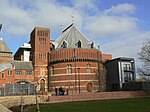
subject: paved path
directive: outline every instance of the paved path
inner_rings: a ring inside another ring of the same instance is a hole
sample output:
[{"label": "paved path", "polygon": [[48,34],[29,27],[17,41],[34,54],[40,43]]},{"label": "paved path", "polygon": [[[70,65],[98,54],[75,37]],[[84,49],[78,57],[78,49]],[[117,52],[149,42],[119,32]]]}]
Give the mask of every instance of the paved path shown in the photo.
[{"label": "paved path", "polygon": [[11,111],[7,108],[1,104],[0,105],[0,112],[13,112]]}]

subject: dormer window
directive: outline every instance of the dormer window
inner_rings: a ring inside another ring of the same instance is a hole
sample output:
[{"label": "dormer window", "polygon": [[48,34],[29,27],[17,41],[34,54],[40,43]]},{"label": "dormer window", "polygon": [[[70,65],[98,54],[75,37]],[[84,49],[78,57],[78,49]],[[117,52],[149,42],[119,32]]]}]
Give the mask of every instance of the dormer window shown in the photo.
[{"label": "dormer window", "polygon": [[95,48],[94,47],[94,42],[92,42],[91,45],[91,49]]},{"label": "dormer window", "polygon": [[63,41],[62,46],[62,48],[67,48],[67,42],[65,41]]},{"label": "dormer window", "polygon": [[50,47],[51,45],[50,50],[52,50],[50,51],[55,50],[55,46],[52,42],[51,44]]},{"label": "dormer window", "polygon": [[77,44],[78,48],[81,48],[81,41],[79,40]]}]

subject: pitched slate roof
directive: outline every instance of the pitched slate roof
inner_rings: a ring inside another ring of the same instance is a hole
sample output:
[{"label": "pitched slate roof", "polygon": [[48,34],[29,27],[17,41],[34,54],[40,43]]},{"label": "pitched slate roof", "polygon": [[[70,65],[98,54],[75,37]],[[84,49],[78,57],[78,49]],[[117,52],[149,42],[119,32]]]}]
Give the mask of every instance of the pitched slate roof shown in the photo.
[{"label": "pitched slate roof", "polygon": [[9,61],[8,63],[4,63],[0,64],[0,72],[5,70],[8,69],[12,69],[12,65]]},{"label": "pitched slate roof", "polygon": [[[81,41],[82,47],[80,48],[91,48],[91,45],[89,45],[93,42],[91,41],[83,34],[78,30],[76,26],[73,25],[75,24],[71,24],[71,25],[67,27],[67,28],[63,30],[61,35],[55,40],[56,41],[52,43],[55,45],[55,49],[63,48],[62,47],[62,45],[64,41],[67,43],[67,48],[77,48],[77,46],[76,46],[78,41]],[[96,48],[97,50],[96,44],[94,44],[94,48]]]},{"label": "pitched slate roof", "polygon": [[14,68],[20,70],[33,70],[33,66],[31,61],[26,61],[28,62],[24,61],[14,61],[12,62],[4,63],[0,64],[0,72],[6,70],[6,69],[10,69]]},{"label": "pitched slate roof", "polygon": [[10,49],[2,39],[1,37],[0,42],[0,52],[7,52],[12,53],[12,51]]},{"label": "pitched slate roof", "polygon": [[33,66],[31,61],[15,61],[11,63],[14,65],[15,69],[24,70],[33,70]]}]

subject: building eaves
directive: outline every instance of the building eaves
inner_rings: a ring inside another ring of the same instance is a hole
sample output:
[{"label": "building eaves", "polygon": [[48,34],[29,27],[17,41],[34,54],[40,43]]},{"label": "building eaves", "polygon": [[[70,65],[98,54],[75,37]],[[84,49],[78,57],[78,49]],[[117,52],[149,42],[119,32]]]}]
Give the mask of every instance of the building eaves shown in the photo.
[{"label": "building eaves", "polygon": [[15,69],[22,70],[33,70],[33,65],[31,61],[15,61],[11,63],[14,65]]},{"label": "building eaves", "polygon": [[9,61],[8,63],[4,63],[0,64],[0,72],[1,72],[7,69],[12,69],[13,66],[12,65]]},{"label": "building eaves", "polygon": [[121,57],[116,58],[111,60],[109,60],[105,62],[108,63],[114,61],[134,61],[134,58]]},{"label": "building eaves", "polygon": [[0,52],[5,52],[12,53],[12,51],[10,49],[2,39],[0,39]]}]

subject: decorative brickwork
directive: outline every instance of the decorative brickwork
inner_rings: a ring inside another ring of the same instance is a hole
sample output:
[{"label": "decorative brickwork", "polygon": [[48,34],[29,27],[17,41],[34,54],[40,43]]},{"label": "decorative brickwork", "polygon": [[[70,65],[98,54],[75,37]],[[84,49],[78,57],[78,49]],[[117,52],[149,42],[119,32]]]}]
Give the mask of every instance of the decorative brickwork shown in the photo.
[{"label": "decorative brickwork", "polygon": [[[49,78],[50,86],[52,89],[61,87],[66,88],[72,89],[72,88],[77,91],[83,92],[92,91],[105,91],[105,88],[100,88],[100,90],[99,89],[98,85],[99,81],[99,78],[105,77],[106,74],[102,74],[103,66],[100,62],[102,61],[102,55],[100,51],[95,49],[86,49],[78,48],[74,49],[69,48],[67,49],[62,49],[50,52],[49,57],[50,58],[49,63],[49,72],[50,80]],[[71,73],[67,73],[67,65],[70,65],[71,67]],[[53,71],[53,74],[51,74],[52,72],[50,72],[52,67],[54,68]],[[100,65],[100,70],[98,70],[98,61]],[[101,71],[100,72],[100,73],[97,72]],[[101,76],[98,75],[101,74]],[[104,83],[103,83],[104,85],[106,84]]]},{"label": "decorative brickwork", "polygon": [[13,61],[13,57],[11,56],[0,56],[0,64],[3,63],[5,63]]},{"label": "decorative brickwork", "polygon": [[[36,27],[33,30],[30,35],[30,39],[28,53],[29,54],[28,59],[30,58],[32,72],[30,75],[26,74],[27,69],[25,69],[25,67],[21,61],[22,64],[18,65],[19,63],[12,67],[12,76],[7,77],[7,72],[9,71],[8,67],[5,71],[1,71],[1,77],[3,77],[3,72],[5,78],[0,78],[1,82],[0,84],[12,83],[23,82],[21,81],[32,83],[37,83],[37,89],[43,91],[54,91],[55,88],[63,87],[63,88],[71,90],[78,92],[84,92],[105,91],[106,89],[106,82],[105,84],[106,75],[105,68],[103,64],[103,60],[112,58],[110,54],[104,54],[100,51],[98,46],[85,37],[85,36],[72,24],[64,30],[59,38],[55,40],[50,40],[50,29],[46,28]],[[16,59],[20,61],[23,60],[23,55],[21,47],[20,46],[20,50],[17,51],[15,55],[16,56],[15,60]],[[0,55],[0,63],[13,61],[13,57],[1,57]],[[16,68],[16,66],[20,66],[21,70]],[[67,35],[68,32],[71,35]],[[18,69],[18,73],[16,73],[17,71]],[[75,32],[76,34],[73,33]]]},{"label": "decorative brickwork", "polygon": [[47,71],[48,65],[48,53],[50,49],[50,42],[49,44],[50,36],[50,30],[47,28],[35,27],[33,31],[32,30],[30,38],[31,50],[31,61],[33,62],[34,68],[35,82],[38,82],[39,86],[38,84],[38,89],[46,90],[47,92],[48,81],[48,77],[47,79],[48,73],[48,69]]}]

